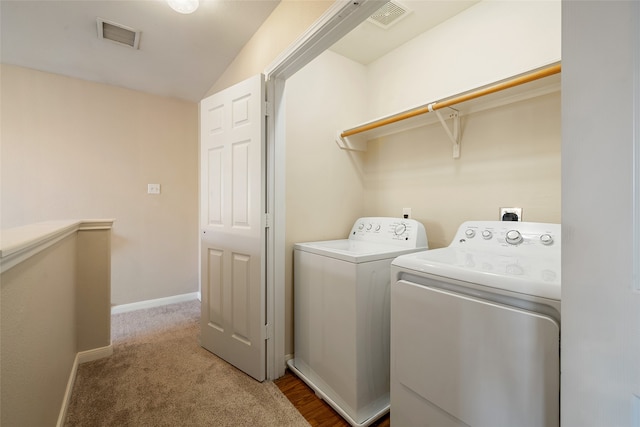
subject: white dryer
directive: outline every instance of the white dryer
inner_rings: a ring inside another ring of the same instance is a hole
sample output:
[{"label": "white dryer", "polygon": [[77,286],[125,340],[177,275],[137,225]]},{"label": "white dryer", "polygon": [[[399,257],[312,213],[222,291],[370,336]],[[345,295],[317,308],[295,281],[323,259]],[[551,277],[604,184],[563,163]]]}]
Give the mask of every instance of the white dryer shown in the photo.
[{"label": "white dryer", "polygon": [[295,358],[288,362],[288,367],[353,426],[367,426],[388,412],[390,379],[389,368],[389,316],[390,268],[392,260],[397,256],[427,249],[427,236],[423,225],[412,219],[368,217],[356,221],[347,239],[295,244],[294,249],[294,318]]},{"label": "white dryer", "polygon": [[471,427],[558,427],[559,422],[561,271],[560,224],[515,222],[472,221],[461,225],[449,247],[397,257],[392,266],[391,304],[391,423],[398,426]]}]

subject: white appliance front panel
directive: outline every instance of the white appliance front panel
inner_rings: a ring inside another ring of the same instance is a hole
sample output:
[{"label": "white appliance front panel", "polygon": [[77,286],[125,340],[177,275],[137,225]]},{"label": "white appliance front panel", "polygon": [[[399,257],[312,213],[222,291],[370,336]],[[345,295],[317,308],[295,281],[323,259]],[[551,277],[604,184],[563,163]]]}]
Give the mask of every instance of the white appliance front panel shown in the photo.
[{"label": "white appliance front panel", "polygon": [[389,325],[390,259],[357,264],[300,250],[294,250],[295,359],[293,364],[302,374],[360,425],[389,405]]},{"label": "white appliance front panel", "polygon": [[507,426],[530,427],[557,427],[559,423],[559,324],[551,318],[535,313],[401,280],[391,286],[391,421],[393,425],[408,426],[457,427],[462,426],[485,427]]}]

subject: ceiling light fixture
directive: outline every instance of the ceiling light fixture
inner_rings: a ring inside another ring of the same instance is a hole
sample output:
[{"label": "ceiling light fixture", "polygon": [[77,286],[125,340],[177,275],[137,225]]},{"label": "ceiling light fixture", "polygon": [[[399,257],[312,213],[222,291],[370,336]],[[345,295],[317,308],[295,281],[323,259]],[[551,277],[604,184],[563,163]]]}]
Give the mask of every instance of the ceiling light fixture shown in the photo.
[{"label": "ceiling light fixture", "polygon": [[167,0],[167,2],[172,9],[180,13],[185,14],[189,14],[194,12],[198,9],[199,5],[199,0]]}]

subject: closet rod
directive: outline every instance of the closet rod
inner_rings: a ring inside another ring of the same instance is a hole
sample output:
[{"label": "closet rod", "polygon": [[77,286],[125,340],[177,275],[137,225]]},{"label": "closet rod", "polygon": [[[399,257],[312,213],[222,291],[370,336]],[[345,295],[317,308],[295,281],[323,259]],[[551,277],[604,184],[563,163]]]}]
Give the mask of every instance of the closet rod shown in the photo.
[{"label": "closet rod", "polygon": [[553,75],[561,72],[561,64],[554,65],[484,88],[441,101],[437,101],[416,109],[401,113],[342,132],[340,136],[344,138],[394,123],[436,110],[444,108],[513,87]]}]

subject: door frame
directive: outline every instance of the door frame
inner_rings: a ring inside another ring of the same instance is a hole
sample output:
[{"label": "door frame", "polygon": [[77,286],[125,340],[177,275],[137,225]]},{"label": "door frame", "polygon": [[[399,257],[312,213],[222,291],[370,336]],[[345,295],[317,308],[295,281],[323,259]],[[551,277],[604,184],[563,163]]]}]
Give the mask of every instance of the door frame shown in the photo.
[{"label": "door frame", "polygon": [[267,379],[275,379],[284,375],[286,365],[285,356],[285,270],[286,192],[285,161],[286,157],[284,91],[286,80],[356,27],[384,4],[388,0],[336,0],[319,19],[270,65],[265,70],[267,100],[270,105],[268,109],[266,145],[267,157],[267,206],[270,218],[270,226],[267,230],[266,248],[267,260],[266,285],[267,323],[272,326],[273,335],[267,341]]}]

